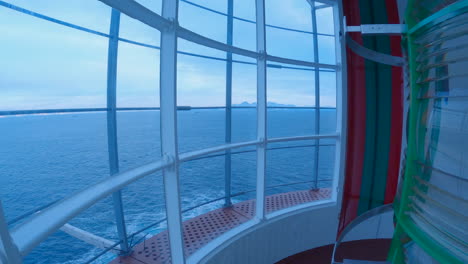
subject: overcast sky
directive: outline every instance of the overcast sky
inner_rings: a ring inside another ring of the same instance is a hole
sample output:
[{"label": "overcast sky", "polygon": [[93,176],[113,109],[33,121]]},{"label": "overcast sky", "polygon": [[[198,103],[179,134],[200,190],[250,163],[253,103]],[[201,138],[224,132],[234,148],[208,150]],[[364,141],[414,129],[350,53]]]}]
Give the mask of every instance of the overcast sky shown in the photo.
[{"label": "overcast sky", "polygon": [[[46,21],[0,6],[0,110],[92,107],[105,107],[108,39]],[[119,43],[117,89],[119,107],[140,106],[159,106],[159,50],[152,49],[121,42]],[[185,55],[178,55],[178,104],[196,106],[225,106],[225,62],[193,57]],[[7,0],[6,2],[49,16],[108,34],[111,9],[97,0]],[[268,101],[301,106],[313,106],[315,101],[314,92],[314,72],[310,71],[268,68]],[[310,7],[306,0],[266,0],[266,23],[307,31],[312,31]],[[267,28],[267,52],[272,55],[302,60],[313,61],[313,42],[312,35]],[[180,1],[179,8],[179,23],[184,27],[219,41],[226,42],[226,17],[199,8]],[[256,65],[233,64],[233,103],[252,102],[256,101]],[[120,37],[159,46],[160,36],[158,31],[122,14],[121,20]],[[255,50],[255,24],[234,20],[234,45],[247,49]],[[335,106],[335,73],[321,72],[321,106]],[[319,36],[320,63],[334,63],[334,37]],[[179,39],[179,50],[225,58],[225,53]],[[234,15],[255,21],[254,0],[234,0]],[[318,10],[318,32],[333,34],[333,20],[331,8]],[[228,8],[225,0],[190,0],[196,3],[225,13]],[[138,0],[159,14],[162,0]],[[236,60],[254,61],[248,58],[233,56]]]}]

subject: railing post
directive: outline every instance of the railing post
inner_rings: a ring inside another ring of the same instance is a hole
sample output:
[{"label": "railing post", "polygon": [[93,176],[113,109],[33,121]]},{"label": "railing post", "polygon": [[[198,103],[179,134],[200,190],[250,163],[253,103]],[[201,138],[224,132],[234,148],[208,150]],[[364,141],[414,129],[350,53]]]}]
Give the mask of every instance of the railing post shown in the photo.
[{"label": "railing post", "polygon": [[[119,172],[119,168],[118,149],[117,138],[116,89],[117,62],[118,50],[119,27],[120,23],[120,12],[112,8],[110,30],[109,36],[108,57],[107,86],[107,126],[108,148],[110,171],[111,177]],[[113,204],[115,213],[116,223],[122,254],[126,254],[129,252],[129,248],[126,229],[121,191],[120,190],[113,193]]]},{"label": "railing post", "polygon": [[[319,68],[314,68],[315,94],[315,134],[320,134],[320,77]],[[316,11],[315,0],[308,0],[311,7],[311,12],[313,32],[313,42],[314,48],[313,52],[314,56],[314,62],[319,63],[318,41],[317,26]],[[320,139],[315,140],[314,157],[314,182],[313,189],[317,189],[318,187],[319,160]]]},{"label": "railing post", "polygon": [[266,52],[265,14],[265,4],[264,0],[256,0],[256,38],[257,51],[259,55],[257,59],[257,138],[261,143],[257,147],[257,164],[256,209],[256,218],[261,219],[265,219],[265,184],[266,162],[267,133],[266,120],[267,111],[266,82],[267,65],[266,64],[267,57]]},{"label": "railing post", "polygon": [[[225,143],[227,144],[231,143],[232,137],[232,53],[227,51],[226,72],[226,107],[225,118],[226,122],[225,127]],[[225,151],[225,202],[224,206],[228,207],[232,205],[231,196],[231,149]],[[227,45],[233,45],[233,0],[228,0],[227,25]]]},{"label": "railing post", "polygon": [[6,218],[4,214],[2,204],[0,200],[0,263],[5,264],[18,264],[22,263],[22,258],[20,253],[18,249],[12,240],[10,235]]},{"label": "railing post", "polygon": [[160,73],[160,106],[161,152],[163,158],[171,161],[172,166],[164,169],[163,172],[167,221],[169,235],[172,263],[185,264],[185,259],[183,245],[183,239],[180,198],[179,185],[178,150],[177,129],[177,93],[176,89],[177,63],[177,54],[178,0],[163,0],[162,9],[162,16],[167,20],[172,21],[172,25],[170,25],[161,31]]}]

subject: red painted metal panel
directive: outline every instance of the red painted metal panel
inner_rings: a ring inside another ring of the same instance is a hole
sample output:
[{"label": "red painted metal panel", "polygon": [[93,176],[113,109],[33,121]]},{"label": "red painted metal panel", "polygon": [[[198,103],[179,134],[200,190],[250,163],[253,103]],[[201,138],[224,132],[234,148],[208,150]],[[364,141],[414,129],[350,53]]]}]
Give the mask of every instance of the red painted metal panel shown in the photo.
[{"label": "red painted metal panel", "polygon": [[[392,102],[391,131],[388,170],[387,180],[384,203],[387,204],[393,202],[397,188],[400,164],[401,147],[402,139],[403,109],[403,71],[401,67],[392,67]],[[399,24],[398,7],[395,0],[386,0],[388,19],[390,24]],[[401,36],[393,36],[390,38],[391,54],[395,56],[402,56],[401,43]]]},{"label": "red painted metal panel", "polygon": [[[348,124],[347,147],[347,154],[343,200],[340,218],[339,233],[343,230],[343,228],[357,216],[361,185],[361,180],[363,168],[366,130],[366,94],[365,71],[364,59],[347,48],[348,93]],[[348,1],[343,1],[343,8],[344,14],[347,18],[347,25],[361,25],[360,19],[359,0],[350,0]],[[362,39],[360,34],[352,33],[351,37],[362,45]]]}]

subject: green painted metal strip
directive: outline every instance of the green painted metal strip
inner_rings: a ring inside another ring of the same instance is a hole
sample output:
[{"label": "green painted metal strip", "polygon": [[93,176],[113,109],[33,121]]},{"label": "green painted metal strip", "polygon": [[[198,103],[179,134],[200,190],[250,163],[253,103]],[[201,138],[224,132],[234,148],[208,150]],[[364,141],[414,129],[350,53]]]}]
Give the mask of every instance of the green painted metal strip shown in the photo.
[{"label": "green painted metal strip", "polygon": [[[358,208],[358,216],[370,209],[372,194],[373,176],[374,172],[375,149],[377,106],[377,99],[376,88],[378,84],[376,77],[376,63],[365,59],[366,101],[366,139],[364,151],[364,161],[361,182],[360,198]],[[369,0],[363,0],[359,2],[361,19],[361,24],[373,24],[373,19],[372,15],[373,9],[373,1]],[[368,48],[375,50],[376,46],[374,37],[368,36],[363,36],[363,45]]]},{"label": "green painted metal strip", "polygon": [[[360,197],[358,209],[358,216],[368,210],[383,204],[385,197],[385,189],[387,181],[388,162],[390,146],[391,116],[392,75],[391,66],[376,63],[369,61],[365,61],[366,73],[366,131],[365,154],[362,176]],[[388,20],[385,1],[368,1],[360,1],[361,21],[362,24],[387,24]],[[389,54],[391,50],[390,47],[390,40],[388,36],[363,36],[363,42],[364,46],[377,51]]]},{"label": "green painted metal strip", "polygon": [[[376,129],[375,154],[373,181],[373,185],[371,191],[371,198],[370,209],[384,204],[386,187],[388,174],[388,164],[390,148],[391,124],[392,86],[392,66],[381,64],[376,65],[377,69],[376,74],[377,84],[376,89],[377,101]],[[373,23],[376,24],[388,24],[388,19],[385,1],[373,1],[375,13]],[[376,51],[386,54],[391,54],[390,40],[390,36],[375,36]]]},{"label": "green painted metal strip", "polygon": [[408,9],[406,14],[406,18],[408,25],[409,30],[407,34],[412,35],[416,34],[419,30],[423,30],[424,28],[433,26],[433,25],[438,23],[449,18],[456,16],[467,11],[468,9],[468,0],[463,0],[450,5],[443,9],[431,15],[415,25],[414,22],[408,23],[415,20],[409,15],[411,11],[412,7],[415,8],[414,4],[414,0],[410,0],[408,4]]}]

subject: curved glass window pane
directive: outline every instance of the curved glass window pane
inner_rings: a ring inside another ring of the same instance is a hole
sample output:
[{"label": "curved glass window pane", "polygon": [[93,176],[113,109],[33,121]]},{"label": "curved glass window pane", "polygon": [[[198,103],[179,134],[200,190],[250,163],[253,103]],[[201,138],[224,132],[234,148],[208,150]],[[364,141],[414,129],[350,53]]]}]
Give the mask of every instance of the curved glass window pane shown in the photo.
[{"label": "curved glass window pane", "polygon": [[[50,236],[23,259],[23,263],[27,264],[48,263],[85,263],[103,250],[93,246],[62,231],[58,231]],[[94,205],[79,215],[69,223],[74,226],[96,234],[111,240],[117,240],[115,221],[113,213],[108,213],[113,211],[112,198],[108,197]],[[115,256],[110,253],[103,256],[98,263],[109,263]]]},{"label": "curved glass window pane", "polygon": [[161,14],[162,10],[162,0],[136,0],[137,2],[154,12],[158,14]]},{"label": "curved glass window pane", "polygon": [[335,50],[336,52],[335,45],[335,37],[333,37],[318,35],[317,37],[318,42],[319,54],[319,63],[328,64],[336,64],[336,59]]},{"label": "curved glass window pane", "polygon": [[335,145],[328,143],[320,143],[317,146],[315,140],[305,140],[307,141],[289,142],[268,144],[267,157],[266,186],[267,184],[267,211],[270,212],[286,208],[295,205],[330,198],[330,189],[332,184],[334,165]]},{"label": "curved glass window pane", "polygon": [[[192,5],[190,5],[182,1],[181,1],[179,5],[179,24],[183,27],[194,32],[214,40],[225,43],[226,41],[227,17]],[[227,9],[223,9],[223,13],[225,13]],[[221,2],[226,3],[226,1],[218,1]]]},{"label": "curved glass window pane", "polygon": [[304,68],[296,67],[299,69],[275,68],[270,66],[267,70],[267,101],[270,102],[270,106],[305,107],[315,106],[315,74],[313,70],[309,68]]},{"label": "curved glass window pane", "polygon": [[314,61],[314,50],[313,35],[300,32],[287,31],[285,30],[268,27],[266,29],[266,41],[267,53],[270,55],[305,61]]},{"label": "curved glass window pane", "polygon": [[256,24],[243,21],[242,21],[235,19],[233,22],[233,45],[241,48],[256,51]]},{"label": "curved glass window pane", "polygon": [[255,140],[257,136],[256,134],[257,126],[257,112],[256,103],[257,99],[256,74],[257,72],[256,65],[243,64],[239,63],[233,63],[232,86],[232,142],[238,142]]},{"label": "curved glass window pane", "polygon": [[[317,27],[317,31],[318,33],[329,34],[334,35],[334,21],[333,8],[331,7],[327,7],[325,8],[321,8],[316,10]],[[316,4],[317,6],[323,4]]]},{"label": "curved glass window pane", "polygon": [[[225,76],[226,62],[178,54],[177,77],[177,105],[182,108],[177,112],[178,123],[179,151],[184,152],[211,147],[223,144],[225,136],[225,105],[226,85]],[[217,109],[196,109],[205,107],[222,107]],[[186,107],[191,107],[191,110],[187,110]]]},{"label": "curved glass window pane", "polygon": [[178,50],[179,54],[186,55],[188,55],[185,53],[188,53],[194,55],[199,55],[213,57],[223,59],[227,58],[226,57],[226,52],[222,51],[193,43],[184,39],[179,38],[178,41]]},{"label": "curved glass window pane", "polygon": [[234,14],[235,16],[240,18],[249,20],[254,21],[256,20],[256,9],[255,0],[245,0],[239,1],[233,0]]},{"label": "curved glass window pane", "polygon": [[[0,118],[0,127],[2,127],[2,137],[0,137],[0,162],[3,173],[0,179],[0,190],[5,211],[9,220],[34,209],[63,198],[109,175],[108,157],[106,131],[106,113],[99,112],[97,113],[59,114],[21,116],[13,116]],[[34,192],[30,189],[34,185]]]},{"label": "curved glass window pane", "polygon": [[211,0],[180,0],[180,6],[192,6],[195,8],[200,8],[201,7],[197,7],[194,5],[198,5],[218,12],[226,13],[227,7],[227,1]]},{"label": "curved glass window pane", "polygon": [[9,37],[2,37],[2,48],[0,52],[0,70],[2,74],[0,81],[0,89],[2,93],[0,97],[0,110],[7,110],[75,108],[105,107],[106,103],[107,50],[108,39],[103,37],[66,27],[0,7],[0,35]]},{"label": "curved glass window pane", "polygon": [[120,41],[118,49],[117,66],[117,107],[159,107],[160,101],[159,78],[160,74],[159,63],[160,63],[159,50],[139,46]]},{"label": "curved glass window pane", "polygon": [[320,80],[319,85],[320,83],[320,103],[321,107],[337,108],[336,107],[336,102],[337,104],[336,97],[337,86],[336,81],[336,72],[328,71],[320,71],[319,76]]},{"label": "curved glass window pane", "polygon": [[119,37],[127,40],[139,42],[144,44],[156,46],[160,47],[160,31],[157,30],[137,20],[125,15],[126,14],[121,14],[120,18],[120,22]]},{"label": "curved glass window pane", "polygon": [[148,238],[156,234],[161,232],[167,228],[167,222],[162,220],[166,217],[164,190],[162,174],[161,172],[156,172],[126,187],[122,192],[122,199],[124,203],[126,225],[128,235],[131,235],[139,231],[145,229],[133,238],[134,241],[141,241],[144,237]]},{"label": "curved glass window pane", "polygon": [[161,156],[160,131],[160,110],[151,110],[147,111],[117,111],[117,133],[119,157],[120,171],[124,171],[159,160]]},{"label": "curved glass window pane", "polygon": [[[111,8],[99,1],[91,0],[69,0],[65,1],[49,0],[36,0],[32,1],[28,0],[9,0],[7,2],[25,9],[60,20],[83,27],[98,31],[107,34],[109,30],[110,22]],[[31,24],[24,18],[28,16],[23,14],[21,19],[15,20],[18,23],[25,23],[29,26]]]},{"label": "curved glass window pane", "polygon": [[[307,0],[291,0],[287,1],[281,0],[265,0],[265,8],[266,24],[300,30],[307,31],[312,31],[311,7]],[[292,40],[291,43],[295,43]]]}]

